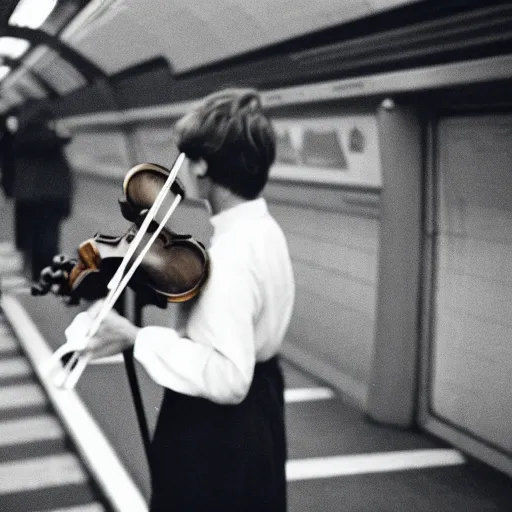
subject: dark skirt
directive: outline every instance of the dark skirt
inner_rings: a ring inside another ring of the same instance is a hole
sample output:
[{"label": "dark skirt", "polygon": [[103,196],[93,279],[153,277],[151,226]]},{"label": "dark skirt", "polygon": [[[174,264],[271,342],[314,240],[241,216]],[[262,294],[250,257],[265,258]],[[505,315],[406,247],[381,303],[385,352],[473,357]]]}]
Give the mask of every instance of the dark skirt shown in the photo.
[{"label": "dark skirt", "polygon": [[284,415],[284,385],[282,372],[276,357],[268,361],[256,364],[253,381],[247,396],[239,405],[219,405],[205,399],[183,395],[166,389],[151,448],[152,494],[150,512],[204,512],[208,511],[239,512],[286,512],[286,488],[285,473],[286,445]]}]

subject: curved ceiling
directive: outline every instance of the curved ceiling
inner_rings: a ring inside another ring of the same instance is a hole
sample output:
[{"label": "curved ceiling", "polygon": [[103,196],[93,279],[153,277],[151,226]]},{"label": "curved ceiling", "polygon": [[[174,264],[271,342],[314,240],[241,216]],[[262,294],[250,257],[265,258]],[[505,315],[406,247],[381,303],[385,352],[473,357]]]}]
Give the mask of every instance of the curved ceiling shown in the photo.
[{"label": "curved ceiling", "polygon": [[0,5],[0,114],[29,100],[36,100],[46,97],[55,97],[85,84],[88,79],[103,74],[73,50],[64,45],[58,37],[58,33],[87,4],[88,0],[1,0]]},{"label": "curved ceiling", "polygon": [[11,25],[9,17],[22,0],[4,0],[0,5],[0,114],[27,101],[49,95],[53,97],[65,95],[99,76],[110,75],[154,59],[163,57],[177,74],[323,29],[333,27],[420,0],[293,0],[81,0],[44,0],[56,7],[39,29]]},{"label": "curved ceiling", "polygon": [[109,74],[115,73],[158,57],[165,57],[176,73],[182,72],[298,36],[367,16],[405,4],[412,3],[416,0],[318,0],[314,3],[310,0],[172,0],[99,0],[91,2],[86,14],[61,33],[62,39]]}]

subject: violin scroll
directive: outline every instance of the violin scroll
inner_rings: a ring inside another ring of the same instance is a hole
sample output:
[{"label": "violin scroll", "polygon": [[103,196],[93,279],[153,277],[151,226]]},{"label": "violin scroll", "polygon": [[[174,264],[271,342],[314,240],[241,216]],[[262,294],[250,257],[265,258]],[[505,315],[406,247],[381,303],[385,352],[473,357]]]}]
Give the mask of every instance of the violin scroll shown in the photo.
[{"label": "violin scroll", "polygon": [[33,283],[31,289],[32,296],[41,296],[51,292],[56,295],[66,297],[68,305],[74,305],[79,303],[79,297],[75,296],[70,288],[69,277],[73,269],[77,264],[77,259],[69,257],[63,254],[58,254],[53,259],[51,265],[46,267],[41,271],[39,279],[37,283]]}]

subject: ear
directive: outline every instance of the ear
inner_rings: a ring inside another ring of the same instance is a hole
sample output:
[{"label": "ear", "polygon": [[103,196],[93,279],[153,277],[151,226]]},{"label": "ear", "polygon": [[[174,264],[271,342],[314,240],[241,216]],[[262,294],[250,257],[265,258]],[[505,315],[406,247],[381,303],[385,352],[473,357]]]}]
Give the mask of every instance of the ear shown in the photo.
[{"label": "ear", "polygon": [[198,161],[194,162],[194,174],[199,178],[203,178],[207,175],[208,166],[206,162],[202,157]]}]

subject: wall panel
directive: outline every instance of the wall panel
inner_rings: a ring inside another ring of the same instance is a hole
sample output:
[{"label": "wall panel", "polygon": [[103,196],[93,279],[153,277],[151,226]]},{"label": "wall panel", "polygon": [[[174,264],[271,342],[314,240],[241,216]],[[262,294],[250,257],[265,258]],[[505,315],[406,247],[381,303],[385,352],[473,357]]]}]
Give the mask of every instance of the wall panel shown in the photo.
[{"label": "wall panel", "polygon": [[122,179],[132,165],[132,161],[126,138],[123,132],[115,128],[104,128],[95,130],[79,131],[73,132],[71,141],[65,148],[65,154],[71,166],[75,171],[80,172],[92,173],[101,176]]},{"label": "wall panel", "polygon": [[296,282],[296,303],[285,347],[285,353],[300,364],[308,364],[311,370],[340,389],[351,401],[364,405],[368,383],[370,377],[374,338],[379,219],[320,209],[309,208],[305,205],[277,204],[271,201],[270,210],[282,227],[287,238],[293,263]]}]

